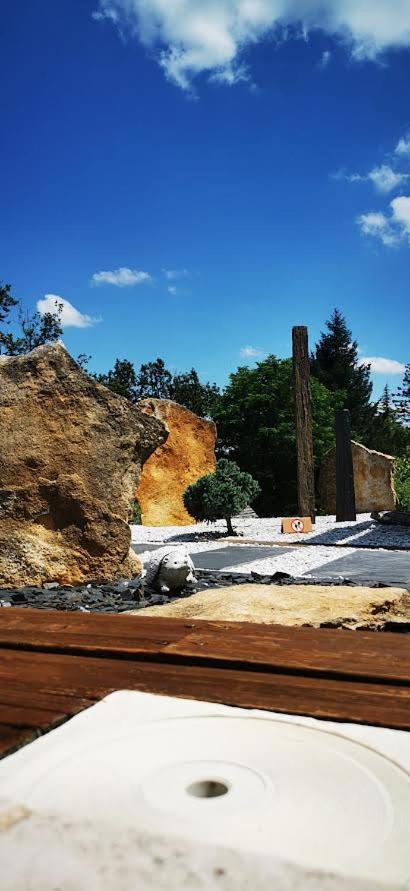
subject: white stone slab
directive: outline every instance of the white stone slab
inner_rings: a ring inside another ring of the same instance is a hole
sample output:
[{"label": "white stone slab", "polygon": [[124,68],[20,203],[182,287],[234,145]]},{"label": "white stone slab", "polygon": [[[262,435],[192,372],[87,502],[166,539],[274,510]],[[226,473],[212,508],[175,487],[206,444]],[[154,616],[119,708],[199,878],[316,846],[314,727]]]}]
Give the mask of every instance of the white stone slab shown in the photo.
[{"label": "white stone slab", "polygon": [[[196,879],[204,883],[208,865],[229,859],[230,888],[238,887],[239,876],[259,868],[261,889],[277,869],[274,888],[302,888],[301,878],[320,874],[325,887],[376,887],[404,888],[410,873],[409,823],[410,815],[410,736],[399,731],[330,722],[120,690],[0,763],[0,794],[3,801],[3,831],[0,835],[0,856],[10,878],[10,888],[63,888],[61,877],[72,875],[75,889],[83,861],[87,881],[77,887],[94,887],[90,877],[103,868],[106,884],[94,886],[117,890],[122,869],[138,879],[139,887],[160,888],[161,884],[141,884],[143,873],[150,882],[158,868],[146,871],[152,850],[159,848],[167,862],[184,861],[188,873],[198,856],[204,873]],[[44,884],[48,860],[55,884]],[[171,869],[167,887],[184,887],[176,882]],[[43,858],[34,859],[34,849],[41,844]],[[118,851],[118,871],[114,871],[113,847]],[[214,887],[210,884],[191,885],[195,887]]]}]

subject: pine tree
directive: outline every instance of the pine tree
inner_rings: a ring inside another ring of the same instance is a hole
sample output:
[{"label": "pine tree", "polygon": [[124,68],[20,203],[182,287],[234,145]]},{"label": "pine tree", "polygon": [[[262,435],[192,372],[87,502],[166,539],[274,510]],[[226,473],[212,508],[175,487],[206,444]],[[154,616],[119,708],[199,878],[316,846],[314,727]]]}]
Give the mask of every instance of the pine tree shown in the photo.
[{"label": "pine tree", "polygon": [[215,472],[202,477],[196,482],[188,487],[183,496],[184,504],[189,514],[199,521],[215,521],[223,518],[227,524],[227,530],[230,535],[236,535],[232,525],[232,517],[239,513],[254,500],[259,491],[259,486],[249,473],[241,471],[235,462],[220,458],[217,463]]},{"label": "pine tree", "polygon": [[371,439],[372,447],[376,450],[396,457],[401,456],[407,452],[410,446],[410,429],[406,427],[397,420],[395,411],[392,404],[389,388],[387,383],[384,388],[382,396],[376,405],[376,413],[371,426]]},{"label": "pine tree", "polygon": [[[31,314],[24,309],[20,301],[12,296],[10,284],[0,284],[0,353],[13,356],[25,354],[41,345],[58,340],[62,333],[61,317],[62,306],[56,299],[55,311],[46,313],[42,316],[38,311]],[[18,306],[17,321],[21,333],[17,336],[7,329],[11,322],[11,310]]]},{"label": "pine tree", "polygon": [[410,364],[406,364],[405,371],[402,383],[398,388],[393,397],[393,404],[395,408],[395,412],[398,419],[405,424],[410,424]]},{"label": "pine tree", "polygon": [[341,391],[343,395],[343,408],[347,408],[350,412],[353,435],[358,438],[367,440],[375,410],[370,401],[372,386],[370,379],[370,365],[359,362],[357,341],[352,340],[352,334],[348,327],[345,319],[339,310],[335,309],[330,318],[326,323],[327,331],[321,333],[320,339],[311,358],[311,370],[313,375],[329,390],[334,392]]}]

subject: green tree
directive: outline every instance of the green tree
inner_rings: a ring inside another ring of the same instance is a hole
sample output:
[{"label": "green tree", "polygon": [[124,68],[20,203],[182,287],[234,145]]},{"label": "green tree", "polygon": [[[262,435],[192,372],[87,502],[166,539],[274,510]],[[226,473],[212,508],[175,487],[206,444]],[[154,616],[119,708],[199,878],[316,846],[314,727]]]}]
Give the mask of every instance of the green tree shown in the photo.
[{"label": "green tree", "polygon": [[410,424],[410,364],[406,364],[405,371],[402,383],[398,388],[396,392],[393,396],[393,405],[394,405],[397,418],[405,424]]},{"label": "green tree", "polygon": [[241,471],[237,464],[227,459],[221,459],[217,461],[216,471],[201,478],[195,483],[189,486],[183,496],[184,504],[189,514],[199,521],[215,521],[223,518],[227,524],[228,534],[232,535],[236,534],[232,526],[232,518],[252,502],[259,492],[259,486],[249,473]]},{"label": "green tree", "polygon": [[347,326],[346,320],[339,310],[335,309],[326,324],[328,331],[322,332],[314,352],[311,356],[311,372],[328,390],[342,394],[342,407],[350,410],[352,433],[354,438],[363,439],[369,444],[368,439],[375,410],[370,401],[372,386],[370,379],[370,365],[359,362],[357,341],[352,340],[352,333]]},{"label": "green tree", "polygon": [[[0,285],[0,353],[11,355],[19,355],[27,353],[41,345],[58,340],[62,333],[61,317],[62,305],[56,300],[55,312],[48,312],[42,315],[38,312],[30,313],[25,311],[20,301],[13,297],[11,293],[11,285]],[[15,334],[8,328],[12,324],[11,311],[17,307],[17,324],[19,333]]]},{"label": "green tree", "polygon": [[[296,446],[292,373],[292,363],[291,359],[281,360],[272,355],[252,368],[240,367],[230,378],[230,382],[221,397],[215,417],[218,431],[218,454],[235,460],[241,469],[251,473],[260,485],[260,493],[255,502],[255,509],[260,515],[268,516],[293,513],[297,509]],[[319,468],[323,455],[334,443],[335,410],[340,407],[340,394],[330,392],[313,377],[311,381],[312,417],[315,469]]]},{"label": "green tree", "polygon": [[408,446],[406,452],[396,460],[394,472],[394,485],[397,496],[399,509],[407,511],[410,511],[410,446]]},{"label": "green tree", "polygon": [[153,398],[166,399],[171,398],[172,374],[166,369],[164,361],[159,357],[155,361],[140,365],[140,370],[137,376],[136,387],[137,399]]},{"label": "green tree", "polygon": [[96,380],[108,388],[112,391],[134,403],[138,400],[137,375],[133,363],[126,359],[122,360],[116,358],[114,368],[110,370],[105,374],[99,374],[95,375]]},{"label": "green tree", "polygon": [[170,388],[170,396],[174,401],[188,409],[200,417],[213,417],[220,395],[220,391],[215,383],[211,384],[208,382],[204,384],[200,382],[198,374],[193,367],[189,372],[177,374],[173,376]]},{"label": "green tree", "polygon": [[386,383],[381,399],[376,405],[376,413],[372,421],[370,439],[373,448],[381,452],[395,456],[402,456],[410,446],[410,428],[405,426],[398,421],[395,409],[392,404],[389,388]]}]

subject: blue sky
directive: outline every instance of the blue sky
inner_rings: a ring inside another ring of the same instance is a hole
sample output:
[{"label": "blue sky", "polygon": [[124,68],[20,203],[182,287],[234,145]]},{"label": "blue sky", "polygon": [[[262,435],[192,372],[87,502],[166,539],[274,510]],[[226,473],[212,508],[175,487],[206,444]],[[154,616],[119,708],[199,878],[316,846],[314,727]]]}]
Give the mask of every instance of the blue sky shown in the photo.
[{"label": "blue sky", "polygon": [[410,2],[397,0],[394,17],[390,1],[344,0],[260,0],[250,6],[245,0],[85,0],[15,0],[3,10],[0,36],[2,48],[0,175],[0,276],[29,307],[48,308],[56,295],[66,300],[64,342],[73,354],[90,353],[94,370],[107,370],[118,356],[139,363],[161,356],[171,368],[183,371],[194,365],[202,377],[224,384],[230,371],[265,354],[290,355],[291,325],[307,323],[312,347],[334,305],[345,313],[364,357],[374,357],[376,397],[387,380],[394,389],[401,380],[400,369],[409,358],[408,346],[410,229],[410,112],[408,93],[410,66]]}]

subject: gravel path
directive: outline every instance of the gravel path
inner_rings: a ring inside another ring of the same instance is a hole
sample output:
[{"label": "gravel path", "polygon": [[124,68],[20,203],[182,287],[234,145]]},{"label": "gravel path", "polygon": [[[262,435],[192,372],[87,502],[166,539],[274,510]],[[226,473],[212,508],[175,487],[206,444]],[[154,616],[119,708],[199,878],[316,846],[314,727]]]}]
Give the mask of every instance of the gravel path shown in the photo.
[{"label": "gravel path", "polygon": [[[305,544],[329,545],[346,544],[355,547],[368,547],[404,549],[410,549],[410,528],[395,526],[382,525],[371,519],[370,513],[358,515],[356,522],[335,523],[335,516],[317,517],[314,532],[304,535],[292,534],[282,535],[281,530],[281,518],[251,518],[234,520],[233,525],[240,537],[257,541],[276,542],[282,544],[296,542]],[[226,525],[223,520],[211,524],[203,523],[185,527],[171,526],[165,527],[131,526],[133,543],[172,542],[190,543],[201,542],[201,547],[208,547],[212,541],[226,534]]]}]

